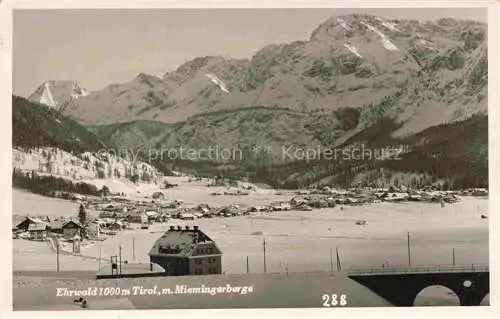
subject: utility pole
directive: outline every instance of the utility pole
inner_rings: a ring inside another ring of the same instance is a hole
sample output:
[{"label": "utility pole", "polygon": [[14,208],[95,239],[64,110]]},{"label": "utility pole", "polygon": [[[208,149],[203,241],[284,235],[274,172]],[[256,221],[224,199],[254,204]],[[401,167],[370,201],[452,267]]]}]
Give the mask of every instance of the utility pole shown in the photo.
[{"label": "utility pole", "polygon": [[330,269],[332,273],[333,271],[333,259],[332,252],[332,248],[330,248]]},{"label": "utility pole", "polygon": [[102,250],[102,241],[99,241],[99,254],[98,267],[98,271],[100,271],[101,262]]},{"label": "utility pole", "polygon": [[265,238],[263,238],[263,252],[264,272],[265,273],[267,272],[266,265],[266,247]]},{"label": "utility pole", "polygon": [[249,258],[250,257],[246,256],[246,263],[247,275],[249,272]]},{"label": "utility pole", "polygon": [[122,272],[122,257],[121,253],[122,249],[120,244],[119,249],[119,273],[121,276]]},{"label": "utility pole", "polygon": [[60,250],[59,241],[55,238],[54,238],[56,243],[56,247],[57,261],[57,272],[59,272],[59,256]]},{"label": "utility pole", "polygon": [[408,265],[411,266],[411,257],[410,240],[410,234],[411,233],[407,232],[407,242],[408,258]]},{"label": "utility pole", "polygon": [[135,262],[135,237],[133,237],[132,240],[133,255],[133,259]]},{"label": "utility pole", "polygon": [[453,266],[455,266],[456,265],[455,260],[455,248],[453,248],[452,251],[452,256]]},{"label": "utility pole", "polygon": [[337,271],[341,271],[342,267],[341,268],[341,263],[338,250],[338,247],[336,247],[336,253],[337,267]]}]

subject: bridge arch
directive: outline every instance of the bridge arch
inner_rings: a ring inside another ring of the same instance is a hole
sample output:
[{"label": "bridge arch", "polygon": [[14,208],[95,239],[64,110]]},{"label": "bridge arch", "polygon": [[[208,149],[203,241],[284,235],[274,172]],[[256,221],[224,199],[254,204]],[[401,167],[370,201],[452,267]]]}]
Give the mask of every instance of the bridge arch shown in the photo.
[{"label": "bridge arch", "polygon": [[460,306],[460,299],[457,293],[450,287],[440,284],[432,284],[421,289],[416,295],[413,301],[413,306]]},{"label": "bridge arch", "polygon": [[414,306],[415,300],[421,291],[431,286],[443,286],[450,290],[459,298],[461,306],[478,306],[489,293],[489,270],[488,266],[475,266],[421,267],[423,266],[406,267],[355,269],[350,271],[348,277],[363,285],[391,303],[396,306]]},{"label": "bridge arch", "polygon": [[480,303],[480,306],[489,306],[490,304],[490,293],[488,293],[482,300]]}]

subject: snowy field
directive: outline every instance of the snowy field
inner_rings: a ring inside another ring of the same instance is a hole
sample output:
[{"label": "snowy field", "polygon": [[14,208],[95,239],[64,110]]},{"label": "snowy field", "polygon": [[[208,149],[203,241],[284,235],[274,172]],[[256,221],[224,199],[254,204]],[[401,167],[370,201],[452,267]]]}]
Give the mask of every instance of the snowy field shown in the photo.
[{"label": "snowy field", "polygon": [[[136,261],[147,262],[149,250],[157,238],[171,225],[197,225],[213,239],[223,252],[223,271],[232,274],[246,272],[246,256],[249,260],[250,272],[263,272],[263,241],[265,237],[266,248],[267,272],[276,272],[326,271],[330,269],[330,249],[334,250],[338,247],[341,263],[345,266],[380,266],[384,263],[395,265],[405,265],[408,259],[407,252],[407,232],[410,232],[411,264],[448,264],[452,262],[452,250],[455,249],[456,263],[488,263],[488,221],[480,218],[478,211],[485,213],[487,209],[487,200],[465,198],[462,202],[442,208],[437,204],[411,203],[400,204],[384,203],[344,208],[330,208],[305,212],[292,211],[268,213],[252,216],[225,218],[202,219],[188,222],[176,220],[163,224],[155,224],[149,231],[137,230],[128,230],[103,242],[101,248],[97,245],[84,249],[82,253],[89,256],[98,256],[100,248],[102,256],[116,255],[121,244],[123,258],[131,261],[133,256],[132,241],[135,241],[135,251]],[[357,219],[368,220],[367,226],[360,226],[354,224]]]},{"label": "snowy field", "polygon": [[[359,266],[404,265],[408,263],[407,244],[407,232],[410,232],[411,264],[448,264],[452,262],[452,250],[455,249],[456,264],[488,263],[488,219],[481,219],[480,214],[488,214],[488,200],[476,197],[464,197],[460,202],[442,207],[438,204],[420,203],[383,203],[346,207],[342,210],[338,207],[313,210],[308,212],[296,211],[261,213],[251,216],[204,219],[190,221],[172,220],[163,224],[155,224],[148,230],[127,230],[98,244],[82,247],[82,254],[96,258],[100,255],[106,259],[118,253],[118,246],[122,246],[122,259],[133,261],[132,241],[135,241],[135,261],[149,262],[148,253],[154,242],[171,225],[197,225],[214,240],[223,252],[223,271],[228,274],[246,273],[246,257],[248,256],[250,272],[258,273],[263,271],[263,241],[265,237],[267,272],[326,271],[330,269],[330,251],[338,247],[341,264],[346,267]],[[79,206],[69,201],[48,198],[14,190],[14,214],[75,215]],[[245,203],[249,204],[290,198],[290,196],[278,196],[267,194],[253,194],[249,196],[201,196],[206,191],[200,187],[194,190],[194,195],[176,190],[180,198],[182,194],[186,203],[197,201],[211,204],[220,203]],[[27,270],[24,268],[43,267],[43,263],[37,265],[22,261],[24,247],[19,247],[14,240],[14,270]],[[364,226],[354,225],[360,219],[368,221]],[[28,246],[40,244],[28,242],[22,245]],[[37,250],[31,247],[30,256]],[[54,259],[47,253],[47,258]]]},{"label": "snowy field", "polygon": [[76,216],[79,206],[76,202],[34,194],[24,190],[18,189],[13,189],[12,194],[12,199],[13,215],[17,215],[24,216],[28,215],[33,216],[39,215],[52,217],[61,216]]},{"label": "snowy field", "polygon": [[[148,253],[154,242],[171,225],[197,225],[214,240],[223,252],[223,272],[227,275],[246,274],[246,260],[248,255],[250,274],[261,274],[263,270],[263,239],[266,243],[266,264],[268,273],[330,272],[332,259],[335,268],[336,260],[335,249],[338,248],[340,260],[343,270],[356,266],[406,265],[408,261],[407,236],[410,232],[411,265],[451,264],[453,248],[457,264],[488,263],[488,219],[480,219],[481,214],[488,215],[488,199],[476,197],[463,197],[460,202],[442,207],[438,204],[422,203],[381,203],[358,206],[319,209],[307,212],[295,211],[260,213],[250,216],[204,219],[192,221],[172,220],[163,224],[155,224],[148,230],[126,230],[100,243],[92,243],[81,248],[83,257],[60,255],[60,267],[61,271],[95,271],[99,268],[98,256],[102,256],[101,265],[106,265],[110,256],[117,255],[121,244],[123,261],[149,262]],[[182,186],[167,191],[169,199],[178,198],[189,204],[206,203],[213,205],[230,204],[263,204],[275,200],[289,200],[291,195],[274,195],[270,192],[253,193],[248,196],[210,196],[208,187],[192,184],[190,189]],[[56,256],[47,243],[13,240],[13,271],[55,271]],[[77,203],[39,196],[14,189],[14,213],[36,215],[63,216],[76,215]],[[456,305],[456,297],[439,287],[429,287],[415,304],[423,305]],[[360,219],[368,221],[364,226],[354,225]],[[14,292],[25,291],[22,283]]]}]

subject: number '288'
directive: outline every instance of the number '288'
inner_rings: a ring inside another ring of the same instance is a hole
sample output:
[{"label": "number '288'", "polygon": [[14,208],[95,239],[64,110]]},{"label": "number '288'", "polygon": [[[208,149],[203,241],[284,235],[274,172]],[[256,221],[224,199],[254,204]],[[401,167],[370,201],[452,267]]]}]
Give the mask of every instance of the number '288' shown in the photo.
[{"label": "number '288'", "polygon": [[347,296],[344,294],[339,294],[341,295],[335,294],[330,294],[332,295],[326,294],[322,294],[323,307],[329,307],[346,306],[347,304]]}]

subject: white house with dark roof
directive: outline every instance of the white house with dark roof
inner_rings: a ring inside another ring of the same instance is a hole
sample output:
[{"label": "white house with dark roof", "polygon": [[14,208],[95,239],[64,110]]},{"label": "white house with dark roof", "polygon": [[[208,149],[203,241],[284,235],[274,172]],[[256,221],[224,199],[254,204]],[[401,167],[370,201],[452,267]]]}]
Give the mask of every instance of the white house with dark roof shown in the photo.
[{"label": "white house with dark roof", "polygon": [[195,275],[222,274],[222,253],[213,240],[196,226],[191,228],[187,226],[183,228],[180,226],[177,227],[171,226],[169,230],[162,235],[154,244],[149,253],[151,263],[160,265],[164,269],[167,276]]},{"label": "white house with dark roof", "polygon": [[40,221],[42,222],[38,222],[29,224],[28,229],[29,235],[31,240],[35,240],[42,241],[46,239],[49,228],[48,227],[48,223]]}]

